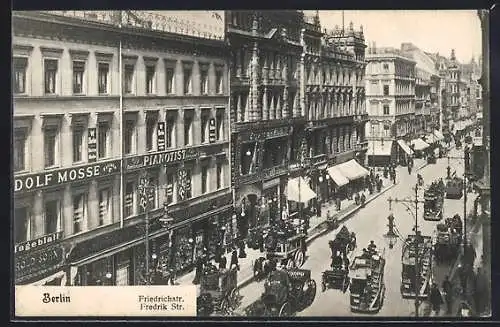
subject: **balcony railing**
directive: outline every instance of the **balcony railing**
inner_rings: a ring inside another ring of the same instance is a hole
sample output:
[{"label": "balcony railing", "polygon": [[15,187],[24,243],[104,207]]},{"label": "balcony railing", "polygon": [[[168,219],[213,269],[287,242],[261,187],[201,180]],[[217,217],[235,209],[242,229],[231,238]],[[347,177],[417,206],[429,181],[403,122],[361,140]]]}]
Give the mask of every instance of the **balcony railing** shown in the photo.
[{"label": "balcony railing", "polygon": [[[112,25],[119,27],[123,26],[139,28],[147,30],[166,32],[208,39],[221,40],[224,38],[224,32],[223,19],[216,23],[213,21],[219,19],[213,18],[214,13],[206,12],[189,14],[193,17],[192,21],[181,17],[181,13],[177,12],[166,12],[158,13],[147,11],[129,11],[46,11],[46,13],[54,15],[76,18],[83,20]],[[209,24],[207,20],[213,20]],[[194,16],[199,14],[199,18]]]}]

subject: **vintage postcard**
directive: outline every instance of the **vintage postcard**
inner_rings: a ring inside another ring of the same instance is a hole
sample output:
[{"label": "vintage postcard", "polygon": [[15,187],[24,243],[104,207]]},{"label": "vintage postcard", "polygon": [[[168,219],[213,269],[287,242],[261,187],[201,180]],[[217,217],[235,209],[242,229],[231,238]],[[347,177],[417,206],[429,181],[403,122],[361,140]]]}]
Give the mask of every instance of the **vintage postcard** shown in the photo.
[{"label": "vintage postcard", "polygon": [[12,18],[13,154],[15,318],[42,317],[249,317],[423,317],[487,317],[491,316],[489,69],[489,16],[486,10],[367,11],[359,10],[199,11],[13,11]]}]

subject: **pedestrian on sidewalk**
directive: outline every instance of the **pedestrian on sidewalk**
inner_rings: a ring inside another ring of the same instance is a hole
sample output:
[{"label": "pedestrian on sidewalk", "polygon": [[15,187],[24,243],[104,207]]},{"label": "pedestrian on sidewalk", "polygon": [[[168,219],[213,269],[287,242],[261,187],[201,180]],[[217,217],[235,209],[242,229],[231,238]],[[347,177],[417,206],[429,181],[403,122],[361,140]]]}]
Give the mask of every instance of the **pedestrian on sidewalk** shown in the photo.
[{"label": "pedestrian on sidewalk", "polygon": [[222,255],[219,260],[219,268],[220,270],[228,268],[227,267],[227,259],[225,255]]},{"label": "pedestrian on sidewalk", "polygon": [[437,316],[438,316],[440,312],[441,306],[443,304],[443,300],[442,295],[438,288],[436,283],[433,283],[431,288],[430,295],[430,299],[432,310],[435,314]]},{"label": "pedestrian on sidewalk", "polygon": [[444,293],[446,305],[446,312],[447,314],[451,314],[452,310],[452,302],[453,298],[452,289],[452,284],[449,279],[449,276],[445,276],[445,279],[442,284],[442,288]]},{"label": "pedestrian on sidewalk", "polygon": [[336,203],[337,211],[340,211],[341,209],[341,201],[339,197],[336,197],[336,201],[335,199]]},{"label": "pedestrian on sidewalk", "polygon": [[230,269],[232,269],[236,266],[237,269],[239,270],[238,254],[236,248],[237,247],[233,247],[232,256],[231,254]]}]

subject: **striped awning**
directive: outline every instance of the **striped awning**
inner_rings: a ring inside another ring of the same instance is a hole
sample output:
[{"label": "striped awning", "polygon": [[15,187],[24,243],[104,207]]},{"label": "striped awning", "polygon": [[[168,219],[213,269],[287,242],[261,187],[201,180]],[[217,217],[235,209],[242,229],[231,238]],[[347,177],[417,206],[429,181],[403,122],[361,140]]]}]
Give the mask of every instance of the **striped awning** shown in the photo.
[{"label": "striped awning", "polygon": [[367,155],[370,156],[390,156],[392,151],[392,147],[393,141],[389,140],[385,141],[376,140],[372,141],[369,141]]},{"label": "striped awning", "polygon": [[420,138],[418,138],[413,140],[412,139],[411,143],[414,147],[415,150],[420,151],[425,149],[429,147],[429,144],[424,141]]},{"label": "striped awning", "polygon": [[403,149],[403,151],[409,155],[412,155],[414,152],[406,143],[404,140],[400,139],[401,140],[397,140],[398,145]]},{"label": "striped awning", "polygon": [[342,174],[336,166],[334,166],[327,169],[329,175],[335,183],[336,185],[340,187],[345,185],[349,183],[349,179],[347,178],[343,175]]}]

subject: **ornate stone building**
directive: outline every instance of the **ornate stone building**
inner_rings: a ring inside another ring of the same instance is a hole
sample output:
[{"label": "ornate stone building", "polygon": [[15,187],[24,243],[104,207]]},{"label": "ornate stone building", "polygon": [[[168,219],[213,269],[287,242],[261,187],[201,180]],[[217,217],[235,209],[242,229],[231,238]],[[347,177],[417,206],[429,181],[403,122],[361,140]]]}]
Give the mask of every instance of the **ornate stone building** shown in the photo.
[{"label": "ornate stone building", "polygon": [[[173,266],[180,273],[190,268],[206,246],[213,254],[223,236],[219,233],[232,214],[229,161],[228,54],[223,38],[224,28],[219,25],[217,37],[194,22],[184,22],[153,13],[125,11],[60,11],[56,12],[13,12],[14,155],[15,207],[14,215],[16,284],[39,283],[82,285],[135,285],[145,283],[145,214],[139,192],[140,175],[147,170],[151,184],[148,201],[151,264],[158,268]],[[159,223],[160,218],[167,218],[168,226]]]},{"label": "ornate stone building", "polygon": [[300,30],[302,23],[302,13],[295,11],[225,11],[227,38],[232,54],[231,67],[231,93],[230,97],[231,123],[232,178],[236,211],[234,217],[234,223],[242,236],[246,236],[248,228],[269,223],[269,219],[277,218],[286,203],[285,190],[291,166],[299,162],[301,140],[305,122],[303,109],[300,99],[301,76],[300,63],[302,48],[300,41]]},{"label": "ornate stone building", "polygon": [[307,121],[305,144],[307,149],[303,162],[312,188],[317,194],[316,200],[320,203],[334,195],[332,191],[344,185],[340,182],[336,183],[328,173],[328,169],[356,158],[360,163],[364,163],[367,146],[365,139],[365,124],[367,120],[367,114],[365,110],[365,43],[362,29],[355,31],[351,22],[346,30],[338,27],[331,31],[322,31],[318,14],[311,16],[306,16],[302,36],[302,42],[304,49],[301,65],[303,73],[302,97]]}]

